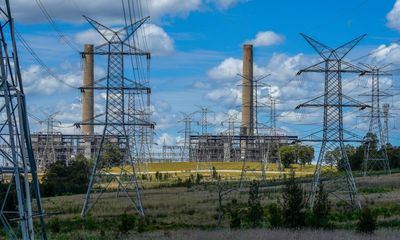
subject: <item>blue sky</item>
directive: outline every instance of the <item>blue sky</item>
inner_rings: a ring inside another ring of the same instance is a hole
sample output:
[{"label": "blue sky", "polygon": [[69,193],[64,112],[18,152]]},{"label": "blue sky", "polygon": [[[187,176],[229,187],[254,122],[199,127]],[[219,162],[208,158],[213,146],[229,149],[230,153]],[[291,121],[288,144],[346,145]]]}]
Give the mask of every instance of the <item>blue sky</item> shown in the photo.
[{"label": "blue sky", "polygon": [[[242,43],[249,42],[255,43],[255,75],[272,74],[265,82],[272,85],[272,90],[262,89],[260,93],[261,101],[266,101],[268,91],[278,99],[278,125],[285,133],[306,136],[322,124],[322,111],[318,109],[308,109],[303,112],[294,112],[294,106],[321,93],[323,76],[307,75],[300,79],[295,78],[296,72],[318,60],[318,56],[298,33],[303,32],[330,46],[335,47],[364,33],[369,34],[347,58],[351,60],[372,52],[371,56],[360,59],[364,62],[381,64],[390,63],[392,69],[400,68],[400,48],[398,44],[400,37],[400,2],[393,0],[305,0],[301,1],[285,0],[276,1],[266,0],[158,0],[144,1],[134,0],[142,3],[145,10],[151,17],[151,21],[145,26],[153,56],[151,64],[151,86],[153,90],[152,101],[158,142],[167,141],[170,145],[181,138],[178,132],[183,126],[177,123],[182,117],[181,112],[191,113],[198,110],[198,106],[207,106],[214,111],[210,120],[215,126],[215,132],[222,131],[220,122],[227,118],[226,113],[240,113],[240,78],[235,75],[241,71]],[[80,55],[63,42],[44,18],[34,0],[17,0],[11,2],[17,24],[17,29],[43,61],[64,81],[76,87],[80,87],[82,71]],[[30,55],[20,46],[20,57],[28,99],[29,111],[44,119],[44,112],[59,112],[58,119],[64,124],[60,131],[76,132],[80,131],[69,126],[80,120],[80,92],[56,81],[35,63]],[[109,26],[116,26],[123,23],[121,0],[112,4],[106,0],[70,0],[42,0],[43,4],[56,23],[58,29],[78,48],[82,48],[83,43],[98,42],[98,38],[80,15],[85,14]],[[355,76],[344,76],[344,91],[356,99],[368,101],[359,97],[360,93],[368,91],[368,79],[362,79]],[[362,114],[353,109],[345,111],[345,127],[361,135],[365,134],[366,125],[365,119],[355,117]],[[382,100],[397,108],[400,99],[394,88],[398,87],[398,76],[382,79],[382,86],[396,96]],[[105,73],[100,59],[96,68],[96,77]],[[392,142],[399,144],[397,128],[391,130]],[[267,108],[260,115],[260,122],[268,124]],[[43,127],[32,121],[32,129],[39,130]],[[389,127],[398,125],[393,117]],[[395,117],[398,110],[392,109]]]}]

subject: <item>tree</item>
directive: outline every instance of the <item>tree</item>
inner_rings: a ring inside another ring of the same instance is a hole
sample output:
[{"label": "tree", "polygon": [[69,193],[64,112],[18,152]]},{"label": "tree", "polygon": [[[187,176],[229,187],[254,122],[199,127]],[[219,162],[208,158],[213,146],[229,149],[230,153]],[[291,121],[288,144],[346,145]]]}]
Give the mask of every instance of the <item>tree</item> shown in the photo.
[{"label": "tree", "polygon": [[305,226],[305,209],[306,205],[305,196],[302,188],[298,183],[295,178],[295,174],[293,171],[290,175],[289,179],[285,178],[285,187],[282,194],[283,202],[281,202],[281,206],[284,224],[286,227],[293,228],[299,228]]},{"label": "tree", "polygon": [[104,146],[104,152],[102,156],[102,160],[103,166],[104,167],[110,168],[117,165],[121,163],[122,155],[120,150],[116,144],[113,144],[109,143]]},{"label": "tree", "polygon": [[90,171],[90,167],[88,161],[82,156],[80,156],[68,166],[63,161],[58,161],[50,165],[46,170],[44,176],[42,180],[41,189],[43,196],[49,197],[50,196],[61,195],[69,193],[79,194],[85,192],[89,181]]},{"label": "tree", "polygon": [[218,179],[218,174],[216,169],[214,165],[212,168],[212,179]]},{"label": "tree", "polygon": [[260,227],[262,225],[264,216],[264,212],[260,202],[259,187],[259,182],[258,182],[254,180],[251,184],[250,187],[249,191],[248,208],[247,218],[252,228]]},{"label": "tree", "polygon": [[272,228],[275,228],[282,227],[283,223],[282,215],[282,211],[279,206],[275,203],[268,205],[268,219],[270,224]]},{"label": "tree", "polygon": [[284,146],[280,148],[280,152],[282,164],[283,164],[284,168],[286,168],[290,167],[290,164],[292,164],[295,162],[296,158],[295,149],[292,147],[294,146]]},{"label": "tree", "polygon": [[316,201],[312,210],[312,216],[311,223],[312,227],[319,228],[327,228],[329,225],[329,216],[331,208],[331,204],[328,198],[328,193],[324,190],[324,186],[322,182],[319,185],[319,189],[317,193],[316,200]]},{"label": "tree", "polygon": [[311,164],[312,160],[314,157],[314,148],[311,146],[299,145],[295,146],[298,148],[298,158],[299,162],[298,163],[302,165],[300,166],[303,166],[307,164]]},{"label": "tree", "polygon": [[241,220],[240,207],[238,203],[237,199],[232,199],[231,203],[228,204],[226,208],[228,213],[230,217],[230,228],[233,229],[239,229],[241,226]]},{"label": "tree", "polygon": [[280,149],[281,159],[284,166],[286,168],[290,167],[290,164],[297,163],[297,164],[301,164],[303,166],[306,164],[310,164],[312,160],[314,157],[314,150],[312,146],[308,146],[296,144],[297,145],[292,145],[282,146]]},{"label": "tree", "polygon": [[376,230],[377,224],[377,219],[375,215],[371,210],[370,208],[366,207],[364,207],[361,211],[358,218],[357,227],[357,231],[362,233],[371,234]]},{"label": "tree", "polygon": [[219,179],[216,186],[217,187],[218,197],[218,205],[217,209],[218,221],[217,226],[220,226],[221,224],[224,213],[224,209],[223,202],[224,198],[230,194],[234,190],[231,185],[227,182],[221,182]]}]

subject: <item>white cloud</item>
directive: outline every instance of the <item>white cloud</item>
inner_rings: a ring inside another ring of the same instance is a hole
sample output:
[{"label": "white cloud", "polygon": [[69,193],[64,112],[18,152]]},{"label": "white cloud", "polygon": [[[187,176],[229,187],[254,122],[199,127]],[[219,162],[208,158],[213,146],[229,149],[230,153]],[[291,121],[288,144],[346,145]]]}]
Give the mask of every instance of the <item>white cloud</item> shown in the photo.
[{"label": "white cloud", "polygon": [[[152,55],[158,56],[162,56],[170,54],[175,50],[173,39],[160,27],[154,24],[143,24],[143,32],[145,36],[147,46]],[[104,43],[105,41],[100,35],[100,34],[93,29],[90,29],[85,31],[80,32],[75,35],[75,41],[79,44],[92,43],[90,44],[98,45]],[[144,49],[144,42],[139,39],[138,46],[140,49]]]},{"label": "white cloud", "polygon": [[177,16],[182,17],[186,17],[190,12],[195,11],[200,9],[202,5],[202,0],[187,0],[183,1],[179,0],[156,0],[158,1],[151,0],[153,1],[149,1],[149,8],[150,14],[153,18],[158,19],[164,17],[162,16],[175,17]]},{"label": "white cloud", "polygon": [[266,68],[266,72],[271,74],[270,78],[275,80],[282,81],[287,81],[294,78],[299,70],[306,65],[310,64],[310,61],[302,54],[298,54],[293,56],[289,56],[285,54],[279,53],[274,53],[268,63]]},{"label": "white cloud", "polygon": [[147,41],[148,46],[150,51],[153,55],[167,55],[173,52],[174,50],[174,43],[171,37],[160,27],[154,24],[146,24],[144,27],[144,31],[146,35]]},{"label": "white cloud", "polygon": [[157,141],[155,141],[158,146],[163,146],[164,144],[167,145],[174,145],[175,143],[175,138],[169,134],[167,133],[163,133],[155,140]]},{"label": "white cloud", "polygon": [[[62,0],[42,0],[43,4],[51,16],[56,20],[73,23],[81,23],[86,21],[81,14],[100,20],[105,24],[124,24],[124,18],[122,15],[122,5],[120,1],[116,4],[108,0],[72,0],[68,1]],[[153,21],[158,22],[165,18],[186,17],[192,12],[202,10],[210,4],[219,9],[226,9],[246,0],[160,0],[148,0],[144,1],[134,1],[135,3],[140,2],[147,2],[140,7],[134,6],[134,10],[142,9],[144,16],[150,15]],[[25,23],[44,22],[46,21],[43,15],[39,9],[35,1],[29,0],[15,0],[11,2],[14,16],[17,20]],[[134,14],[140,16],[139,11]]]},{"label": "white cloud", "polygon": [[[228,58],[224,60],[223,60],[219,65],[211,69],[207,72],[207,74],[211,79],[222,80],[237,80],[237,74],[241,74],[242,72],[242,64],[243,66],[242,60],[234,58]],[[254,75],[256,76],[263,75],[266,73],[264,68],[259,67],[256,63],[253,67]]]},{"label": "white cloud", "polygon": [[205,98],[214,102],[218,102],[220,104],[231,105],[239,105],[241,102],[241,95],[242,93],[240,89],[234,88],[224,88],[222,89],[216,89],[209,92],[205,95]]},{"label": "white cloud", "polygon": [[387,26],[393,29],[400,30],[400,0],[397,0],[392,9],[387,15],[386,18],[388,22],[387,21]]},{"label": "white cloud", "polygon": [[26,70],[22,70],[22,76],[24,87],[25,93],[36,94],[44,94],[48,95],[54,93],[58,91],[62,91],[71,90],[71,88],[66,85],[67,84],[71,86],[76,86],[76,87],[80,86],[81,78],[80,72],[76,73],[69,72],[60,74],[58,76],[62,81],[66,83],[64,84],[50,76],[38,65],[30,65]]},{"label": "white cloud", "polygon": [[265,31],[263,32],[258,32],[255,38],[250,40],[247,40],[246,43],[254,45],[256,47],[264,47],[281,44],[282,43],[284,42],[284,36],[278,34],[272,31]]},{"label": "white cloud", "polygon": [[397,43],[393,43],[389,45],[382,44],[384,45],[381,45],[377,48],[371,51],[372,54],[370,58],[370,61],[374,63],[381,64],[385,64],[399,62],[400,60],[400,47]]},{"label": "white cloud", "polygon": [[246,2],[248,0],[209,0],[206,2],[214,4],[217,8],[222,9],[222,10],[227,9],[236,5],[242,2]]}]

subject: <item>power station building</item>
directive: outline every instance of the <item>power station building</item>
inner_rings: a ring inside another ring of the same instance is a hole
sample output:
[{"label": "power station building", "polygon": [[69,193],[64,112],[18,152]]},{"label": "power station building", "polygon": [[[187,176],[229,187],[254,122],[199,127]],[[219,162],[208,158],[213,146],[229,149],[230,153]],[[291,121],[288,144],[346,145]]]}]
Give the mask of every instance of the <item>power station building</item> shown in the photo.
[{"label": "power station building", "polygon": [[255,85],[253,73],[253,46],[246,43],[243,47],[243,61],[242,84],[242,120],[239,135],[191,135],[189,142],[189,160],[194,161],[203,162],[207,161],[212,162],[220,162],[241,161],[245,159],[248,161],[258,161],[264,158],[268,148],[271,151],[277,151],[277,149],[273,149],[271,142],[277,143],[274,146],[287,145],[297,140],[298,136],[289,136],[282,134],[277,134],[276,130],[270,132],[271,134],[267,135],[255,134],[255,106],[255,95],[254,93]]}]

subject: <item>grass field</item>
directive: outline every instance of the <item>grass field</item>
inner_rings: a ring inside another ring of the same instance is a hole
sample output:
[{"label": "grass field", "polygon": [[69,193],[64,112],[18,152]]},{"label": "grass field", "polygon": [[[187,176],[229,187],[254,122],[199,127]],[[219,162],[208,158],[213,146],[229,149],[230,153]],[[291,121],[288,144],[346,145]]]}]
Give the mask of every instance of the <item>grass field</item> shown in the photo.
[{"label": "grass field", "polygon": [[[236,233],[229,231],[229,220],[224,217],[221,231],[216,231],[216,211],[218,199],[217,188],[212,183],[182,187],[171,185],[177,179],[173,178],[160,182],[153,180],[153,186],[143,189],[143,201],[148,222],[142,234],[131,232],[123,236],[119,234],[118,227],[121,223],[121,216],[125,213],[132,216],[136,214],[132,207],[132,203],[125,197],[117,198],[115,193],[106,193],[93,209],[88,217],[81,219],[80,214],[83,202],[83,195],[62,196],[43,199],[44,208],[47,214],[48,227],[51,239],[190,239],[247,239],[238,237],[251,235],[255,239],[304,239],[309,232],[304,232],[289,233],[288,231],[246,230]],[[356,179],[362,204],[368,203],[379,216],[378,223],[380,230],[377,236],[383,236],[387,239],[397,239],[393,236],[399,236],[400,222],[400,173],[387,176],[360,177]],[[331,232],[313,232],[317,238],[332,239],[378,239],[376,238],[364,238],[354,234],[356,216],[341,205],[336,199],[332,198],[333,208],[332,220],[335,228],[343,230],[335,232],[340,236],[348,236],[341,238],[331,238]],[[148,164],[148,172],[177,171],[177,177],[187,176],[196,173],[194,163],[165,163],[161,164]],[[263,188],[261,192],[263,206],[277,202],[280,195],[280,186]],[[246,203],[248,197],[247,190],[243,191],[234,191],[224,199],[224,204],[236,197],[239,202]],[[213,163],[217,170],[236,170],[241,169],[241,163],[231,163],[227,164]],[[313,173],[314,166],[307,166],[301,171]],[[275,238],[263,238],[263,231],[277,237]],[[305,183],[304,188],[309,190],[309,184]],[[390,229],[389,235],[382,232]],[[269,169],[269,171],[276,170],[276,166]],[[309,182],[310,176],[303,181]],[[296,166],[296,170],[300,172],[300,167]]]}]

